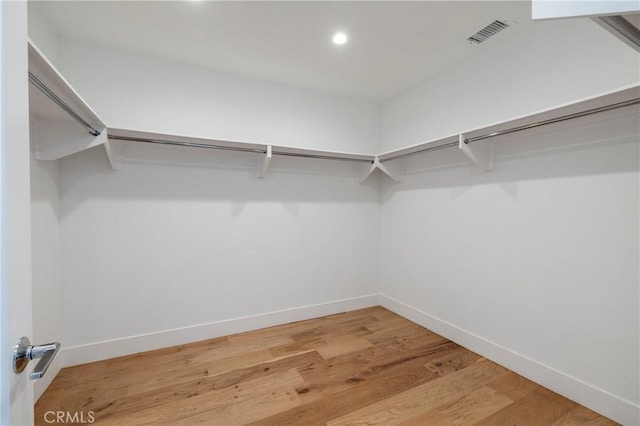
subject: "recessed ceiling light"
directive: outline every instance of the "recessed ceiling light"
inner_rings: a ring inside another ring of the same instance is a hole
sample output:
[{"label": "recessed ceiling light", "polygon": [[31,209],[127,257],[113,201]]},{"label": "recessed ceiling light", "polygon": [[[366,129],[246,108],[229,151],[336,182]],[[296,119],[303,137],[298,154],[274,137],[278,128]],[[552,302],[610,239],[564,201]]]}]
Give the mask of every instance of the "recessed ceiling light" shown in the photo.
[{"label": "recessed ceiling light", "polygon": [[335,33],[332,39],[333,43],[337,45],[342,45],[346,43],[348,39],[347,35],[346,34],[342,32]]}]

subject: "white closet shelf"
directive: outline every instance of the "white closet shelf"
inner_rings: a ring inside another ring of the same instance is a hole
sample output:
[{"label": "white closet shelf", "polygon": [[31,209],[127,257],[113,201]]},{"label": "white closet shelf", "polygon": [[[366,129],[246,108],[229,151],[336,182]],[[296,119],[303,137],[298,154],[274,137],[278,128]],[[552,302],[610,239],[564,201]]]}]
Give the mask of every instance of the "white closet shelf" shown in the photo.
[{"label": "white closet shelf", "polygon": [[[372,163],[377,159],[383,162],[431,150],[459,145],[459,136],[464,134],[465,140],[472,142],[492,138],[497,138],[503,135],[532,129],[546,125],[610,110],[640,104],[640,85],[629,85],[621,88],[529,114],[466,131],[460,132],[444,137],[390,151],[378,155],[298,148],[271,144],[273,155],[280,155],[360,161]],[[108,128],[109,138],[142,142],[161,143],[180,145],[206,145],[212,148],[242,150],[266,153],[268,144],[258,144],[155,133],[136,130]]]},{"label": "white closet shelf", "polygon": [[262,153],[266,151],[266,145],[240,142],[219,140],[188,136],[159,133],[130,129],[115,128],[109,127],[107,130],[108,138],[112,140],[119,140],[133,142],[139,142],[155,144],[160,144],[184,146],[189,146],[205,148],[212,148]]},{"label": "white closet shelf", "polygon": [[634,84],[582,99],[507,120],[481,127],[456,133],[455,134],[382,153],[377,157],[381,162],[385,162],[424,152],[461,145],[460,136],[468,142],[482,141],[492,139],[497,142],[499,137],[517,132],[530,130],[539,127],[597,113],[640,104],[640,85]]},{"label": "white closet shelf", "polygon": [[393,160],[424,152],[456,146],[483,170],[493,170],[493,145],[495,141],[504,140],[504,136],[517,132],[529,132],[538,127],[594,114],[631,106],[637,110],[640,103],[640,85],[636,84],[511,119],[376,155],[311,149],[276,145],[220,140],[192,136],[164,134],[140,130],[118,128],[107,126],[33,43],[29,40],[29,76],[32,86],[30,92],[30,111],[35,127],[36,158],[44,160],[55,160],[103,144],[113,169],[119,171],[121,162],[118,144],[110,143],[112,140],[228,150],[263,154],[263,160],[258,166],[258,176],[263,178],[268,170],[272,156],[286,156],[358,162],[362,162],[361,181],[366,180],[376,169],[398,182],[402,180],[401,162]]},{"label": "white closet shelf", "polygon": [[106,143],[106,125],[38,48],[30,39],[28,45],[28,63],[30,87],[29,94],[30,115],[34,130],[35,152],[36,158],[43,160],[55,160],[81,151],[92,147]]},{"label": "white closet shelf", "polygon": [[121,166],[121,157],[118,153],[119,146],[108,141],[121,141],[176,146],[214,149],[256,153],[264,156],[262,161],[258,166],[258,177],[264,179],[273,156],[284,156],[357,162],[362,162],[368,165],[374,163],[375,155],[310,149],[273,145],[258,144],[232,141],[207,139],[198,137],[179,135],[173,135],[128,129],[107,128],[108,139],[105,145],[109,159],[114,170],[119,170]]},{"label": "white closet shelf", "polygon": [[488,140],[498,141],[501,136],[522,131],[528,131],[546,125],[620,108],[640,104],[640,85],[634,84],[575,101],[496,123],[424,142],[379,154],[378,158],[381,162],[385,162],[424,152],[460,145],[460,135],[468,142],[472,142]]},{"label": "white closet shelf", "polygon": [[165,134],[129,129],[118,129],[109,127],[107,131],[109,139],[136,142],[150,143],[181,146],[251,152],[266,154],[269,146],[271,146],[272,155],[276,155],[313,158],[338,160],[353,161],[371,162],[375,159],[375,155],[323,150],[317,150],[284,146],[279,145],[259,144],[243,142],[210,139],[190,136]]},{"label": "white closet shelf", "polygon": [[43,160],[55,160],[103,144],[113,169],[118,171],[121,167],[117,144],[110,144],[109,139],[125,141],[251,152],[264,154],[267,158],[260,168],[260,173],[263,177],[272,156],[287,156],[372,163],[376,156],[372,154],[366,154],[312,149],[275,145],[231,141],[181,135],[174,135],[131,129],[116,128],[106,125],[33,42],[29,40],[28,44],[30,91],[30,114],[35,127],[36,158]]},{"label": "white closet shelf", "polygon": [[368,154],[352,153],[336,151],[325,151],[308,149],[274,145],[272,147],[273,155],[278,155],[299,157],[318,158],[325,158],[339,160],[365,162],[369,163],[373,162],[376,156],[373,154]]},{"label": "white closet shelf", "polygon": [[[89,126],[95,130],[100,131],[105,128],[105,124],[100,118],[38,48],[30,39],[28,45],[29,77],[32,84],[30,92],[30,112],[34,118],[47,119],[69,120],[79,118],[85,121],[89,131]],[[56,104],[54,99],[48,98],[43,91],[48,89],[52,95],[65,104],[76,114],[77,118],[68,112],[64,113],[64,106]],[[45,88],[39,87],[41,83]],[[35,90],[37,86],[41,90]],[[84,123],[79,123],[84,126]]]}]

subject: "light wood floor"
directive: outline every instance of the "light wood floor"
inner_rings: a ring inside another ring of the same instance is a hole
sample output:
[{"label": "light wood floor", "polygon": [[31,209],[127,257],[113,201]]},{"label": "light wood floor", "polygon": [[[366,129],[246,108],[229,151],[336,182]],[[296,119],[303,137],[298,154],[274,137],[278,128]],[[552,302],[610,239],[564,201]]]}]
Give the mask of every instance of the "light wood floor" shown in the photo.
[{"label": "light wood floor", "polygon": [[211,425],[259,424],[264,425],[343,425],[347,424],[416,425],[611,425],[615,423],[381,307],[375,307],[221,338],[63,369],[36,405],[36,424],[45,424],[44,417],[47,411],[83,412],[85,421],[92,410],[95,424],[137,425],[142,424],[191,425],[201,423]]}]

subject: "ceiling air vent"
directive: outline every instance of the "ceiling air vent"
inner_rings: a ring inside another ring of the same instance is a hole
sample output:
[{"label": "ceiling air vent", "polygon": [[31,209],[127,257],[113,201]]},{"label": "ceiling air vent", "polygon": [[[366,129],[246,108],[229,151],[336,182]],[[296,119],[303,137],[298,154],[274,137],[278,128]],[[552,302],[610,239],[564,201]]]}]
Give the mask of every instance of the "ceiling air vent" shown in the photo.
[{"label": "ceiling air vent", "polygon": [[482,42],[510,26],[509,25],[508,22],[496,20],[468,38],[466,39],[471,43],[478,44]]}]

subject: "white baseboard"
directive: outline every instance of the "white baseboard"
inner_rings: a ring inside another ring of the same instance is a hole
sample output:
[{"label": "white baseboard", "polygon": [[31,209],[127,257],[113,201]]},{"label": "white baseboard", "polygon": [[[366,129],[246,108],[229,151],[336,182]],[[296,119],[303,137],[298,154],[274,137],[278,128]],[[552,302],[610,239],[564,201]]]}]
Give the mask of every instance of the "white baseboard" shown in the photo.
[{"label": "white baseboard", "polygon": [[[380,305],[463,346],[552,390],[624,425],[640,425],[640,406],[511,350],[388,296],[381,294],[369,295],[255,315],[140,335],[63,348],[60,354],[60,365],[71,366],[157,349],[209,339],[318,317]],[[35,387],[36,398],[49,386],[43,379],[42,383]],[[56,375],[49,374],[49,383]]]},{"label": "white baseboard", "polygon": [[379,294],[379,304],[387,309],[455,342],[521,375],[624,425],[640,425],[640,407],[633,403],[518,353],[497,344],[386,295]]},{"label": "white baseboard", "polygon": [[136,353],[205,340],[258,329],[350,311],[378,305],[378,295],[374,294],[272,312],[179,328],[81,345],[63,348],[60,353],[63,357],[65,367],[103,360]]}]

